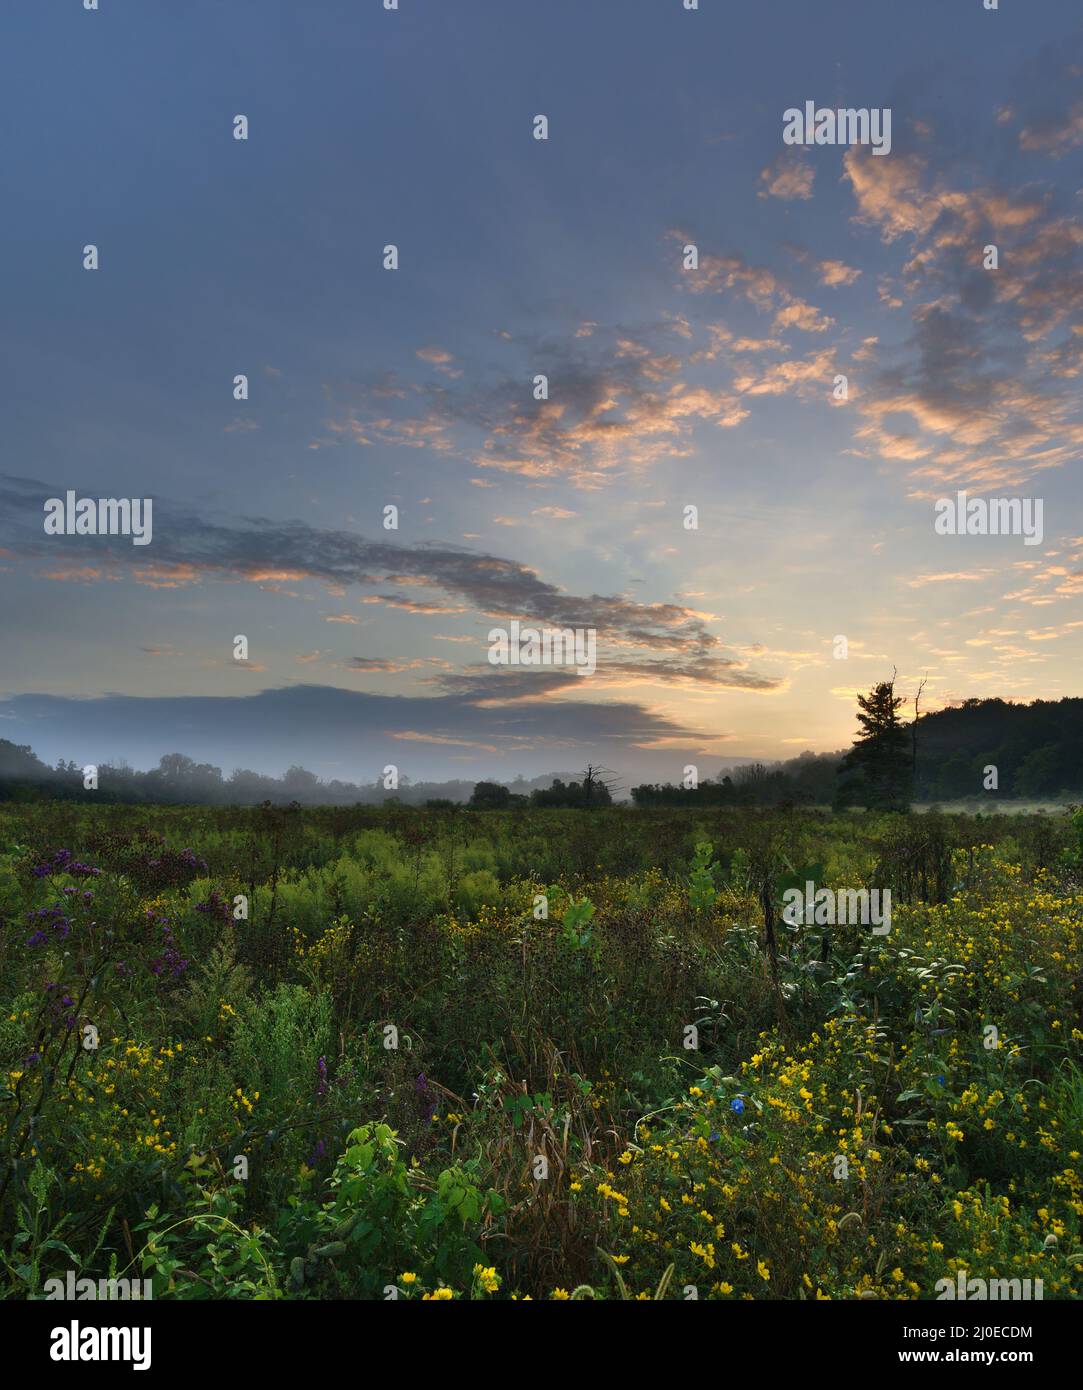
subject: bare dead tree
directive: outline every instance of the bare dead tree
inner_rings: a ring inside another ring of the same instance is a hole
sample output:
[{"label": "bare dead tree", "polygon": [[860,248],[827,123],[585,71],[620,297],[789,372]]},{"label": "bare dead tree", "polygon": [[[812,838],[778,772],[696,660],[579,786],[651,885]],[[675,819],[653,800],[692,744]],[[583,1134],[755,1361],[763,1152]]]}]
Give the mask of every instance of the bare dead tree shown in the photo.
[{"label": "bare dead tree", "polygon": [[914,780],[916,786],[917,770],[918,736],[918,724],[920,716],[920,700],[928,679],[927,674],[921,681],[914,697],[914,708],[915,712],[912,727],[912,767]]},{"label": "bare dead tree", "polygon": [[591,804],[595,786],[604,786],[612,800],[615,794],[623,789],[616,773],[606,767],[600,765],[588,764],[585,770],[581,775],[585,803]]}]

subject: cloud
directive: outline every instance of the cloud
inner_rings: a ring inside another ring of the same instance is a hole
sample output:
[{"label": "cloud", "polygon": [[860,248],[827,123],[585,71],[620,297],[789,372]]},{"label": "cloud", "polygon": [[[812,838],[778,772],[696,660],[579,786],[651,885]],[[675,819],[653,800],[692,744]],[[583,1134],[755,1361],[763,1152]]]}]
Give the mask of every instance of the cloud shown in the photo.
[{"label": "cloud", "polygon": [[987,577],[993,571],[985,570],[976,571],[960,571],[933,573],[913,577],[906,581],[909,587],[914,588],[925,587],[932,584],[970,582],[977,582]]},{"label": "cloud", "polygon": [[[762,312],[773,311],[773,329],[776,334],[795,329],[805,332],[821,333],[834,325],[834,319],[793,292],[777,273],[765,266],[749,264],[740,254],[719,255],[700,250],[698,270],[682,272],[681,285],[695,295],[709,293],[734,296]],[[724,325],[711,325],[708,330],[712,340],[708,353],[700,355],[711,358],[723,355],[727,351],[758,350],[764,346],[785,347],[778,339],[763,345],[747,338],[737,340]],[[675,229],[667,235],[684,245],[695,240],[689,234]],[[838,268],[835,283],[849,283],[848,270],[841,262],[833,262]]]},{"label": "cloud", "polygon": [[895,153],[889,158],[877,158],[855,145],[848,150],[843,160],[844,174],[851,186],[858,207],[857,220],[879,227],[884,240],[890,242],[905,234],[916,235],[928,232],[941,211],[938,200],[923,186],[925,162],[918,156]]},{"label": "cloud", "polygon": [[[342,408],[326,422],[332,441],[425,448],[461,454],[477,469],[503,472],[534,480],[567,478],[579,488],[596,489],[663,460],[690,454],[692,429],[700,420],[731,428],[746,418],[732,392],[685,383],[677,378],[685,360],[672,346],[683,341],[687,325],[679,317],[631,331],[619,327],[603,332],[592,324],[590,336],[508,345],[507,352],[527,345],[533,358],[547,362],[551,398],[536,401],[523,375],[505,375],[493,382],[490,373],[476,369],[460,384],[416,383],[402,410],[390,413],[384,401],[375,399],[371,383],[330,388],[331,401]],[[471,481],[485,487],[484,477]]]},{"label": "cloud", "polygon": [[1026,127],[1020,132],[1019,139],[1020,149],[1045,152],[1059,159],[1083,143],[1083,100],[1079,100],[1063,117],[1059,115],[1032,127]]},{"label": "cloud", "polygon": [[399,673],[411,670],[422,669],[434,659],[398,660],[387,658],[354,657],[350,658],[343,664],[348,669],[354,671],[380,673]]},{"label": "cloud", "polygon": [[793,393],[802,396],[814,395],[823,396],[831,384],[835,371],[835,358],[832,349],[825,349],[807,358],[789,358],[737,376],[734,381],[735,390],[746,396],[775,396]]},{"label": "cloud", "polygon": [[821,282],[830,287],[849,286],[854,284],[863,272],[859,269],[850,266],[839,260],[824,259],[818,263],[818,271]]},{"label": "cloud", "polygon": [[774,328],[779,331],[789,328],[797,328],[803,331],[819,333],[833,325],[835,321],[813,306],[802,301],[794,301],[779,310],[775,315]]},{"label": "cloud", "polygon": [[[681,273],[679,288],[696,297],[719,295],[773,317],[771,335],[736,333],[717,321],[698,327],[683,313],[669,313],[652,323],[603,327],[593,320],[562,336],[497,335],[499,355],[515,353],[546,365],[549,397],[533,399],[531,369],[475,363],[459,382],[418,381],[403,390],[393,372],[366,382],[339,383],[326,389],[334,411],[326,423],[330,442],[422,448],[464,457],[475,471],[473,486],[493,486],[486,474],[505,473],[533,483],[566,480],[586,492],[608,487],[661,464],[695,455],[698,430],[705,425],[728,430],[741,426],[750,416],[737,383],[718,373],[696,380],[691,369],[717,361],[744,378],[741,354],[786,353],[790,333],[825,334],[836,322],[828,313],[791,288],[779,272],[732,252],[721,255],[701,246],[697,271]],[[813,259],[806,253],[819,282],[831,288],[853,285],[861,272],[838,259]],[[415,352],[440,368],[452,358],[447,348],[428,347]],[[678,228],[669,230],[665,239],[683,246],[693,237]],[[494,524],[516,525],[515,516],[502,512]],[[389,377],[401,406],[388,404]]]},{"label": "cloud", "polygon": [[[912,332],[889,349],[876,343],[860,354],[872,368],[858,377],[856,442],[886,459],[910,464],[917,497],[930,497],[947,482],[977,490],[1020,486],[1035,473],[1074,462],[1083,439],[1079,392],[1067,386],[1083,371],[1083,229],[1073,215],[1060,209],[1055,190],[1030,183],[1005,187],[975,180],[973,171],[942,142],[924,154],[901,152],[881,161],[854,147],[844,156],[844,171],[856,201],[858,220],[877,229],[885,244],[909,243],[900,278],[888,277],[880,289],[894,307],[909,306]],[[987,269],[987,247],[996,247],[998,266]]]},{"label": "cloud", "polygon": [[815,173],[814,166],[807,156],[787,150],[761,172],[760,181],[763,186],[758,197],[773,197],[785,200],[806,200],[811,198]]},{"label": "cloud", "polygon": [[999,115],[1000,123],[1009,126],[1018,125],[1018,146],[1022,152],[1043,154],[1057,161],[1083,144],[1083,98],[1080,94],[1080,77],[1083,72],[1083,33],[1077,30],[1046,47],[1024,65],[1014,94]]},{"label": "cloud", "polygon": [[840,259],[820,258],[812,254],[806,247],[790,242],[784,242],[783,246],[800,264],[809,266],[815,273],[819,282],[831,288],[848,287],[856,283],[862,273],[861,269],[850,265]]},{"label": "cloud", "polygon": [[[767,309],[788,298],[788,292],[784,283],[776,273],[766,266],[749,264],[742,255],[735,253],[721,255],[700,249],[697,270],[682,271],[681,285],[694,294],[723,294],[732,292],[754,306]],[[681,246],[698,243],[693,235],[678,229],[673,229],[668,234],[669,238]]]},{"label": "cloud", "polygon": [[[426,776],[448,775],[458,764],[440,757],[440,748],[484,750],[497,768],[527,767],[544,772],[558,752],[584,757],[629,758],[659,739],[690,747],[717,739],[631,701],[616,705],[593,700],[581,681],[577,697],[554,701],[531,697],[529,682],[521,672],[511,680],[524,698],[500,708],[487,706],[476,690],[422,697],[376,695],[317,685],[298,685],[241,696],[137,697],[111,694],[89,699],[28,693],[0,701],[0,717],[10,738],[31,744],[48,762],[62,756],[82,762],[107,762],[110,750],[122,745],[132,765],[150,768],[164,753],[180,751],[229,771],[238,766],[280,774],[287,763],[299,763],[317,771],[332,767],[336,776],[373,782],[389,761],[416,780],[422,766]],[[412,743],[425,745],[414,762],[407,750]],[[541,676],[536,692],[540,698],[552,677]]]},{"label": "cloud", "polygon": [[[438,676],[434,682],[443,690],[469,696],[489,704],[581,692],[588,686],[592,691],[660,684],[715,690],[729,689],[773,693],[785,688],[785,680],[755,672],[741,659],[708,653],[694,653],[682,659],[648,658],[633,659],[612,655],[599,658],[596,672],[588,677],[579,675],[572,668],[546,668],[533,671],[476,666]],[[493,670],[499,671],[498,684],[494,684]]]},{"label": "cloud", "polygon": [[[644,603],[624,594],[571,595],[519,561],[449,545],[425,544],[413,546],[370,540],[348,532],[313,528],[301,522],[252,518],[229,525],[194,515],[163,498],[155,498],[154,543],[157,570],[165,575],[175,571],[178,584],[217,581],[262,583],[270,575],[313,581],[339,592],[350,586],[379,591],[362,595],[362,604],[387,606],[423,615],[446,615],[474,611],[487,616],[598,630],[599,642],[613,649],[633,648],[682,659],[720,654],[721,643],[695,611],[673,602]],[[71,539],[95,554],[94,577],[131,577],[139,566],[127,537],[45,537],[41,526],[43,499],[57,493],[29,480],[0,476],[0,539],[31,561],[53,555]],[[448,602],[414,598],[383,588],[387,584],[419,587],[441,593]],[[349,614],[330,614],[326,622],[358,622]]]},{"label": "cloud", "polygon": [[450,378],[454,379],[463,375],[462,369],[454,366],[455,359],[449,351],[436,346],[426,346],[417,350],[415,355],[419,359],[435,367],[437,371]]}]

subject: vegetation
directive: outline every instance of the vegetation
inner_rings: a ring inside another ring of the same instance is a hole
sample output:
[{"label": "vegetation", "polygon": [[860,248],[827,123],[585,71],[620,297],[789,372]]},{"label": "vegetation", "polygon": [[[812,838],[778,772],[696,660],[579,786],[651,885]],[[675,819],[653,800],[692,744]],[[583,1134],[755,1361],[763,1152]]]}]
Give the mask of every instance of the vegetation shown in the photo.
[{"label": "vegetation", "polygon": [[907,729],[899,713],[905,698],[896,694],[893,680],[878,683],[867,695],[858,695],[858,720],[860,731],[850,751],[842,760],[840,771],[845,779],[838,798],[844,802],[855,801],[875,809],[908,810],[913,787],[913,761]]},{"label": "vegetation", "polygon": [[1083,790],[1083,698],[1015,704],[998,699],[969,700],[906,722],[902,717],[907,698],[896,694],[894,680],[877,684],[867,696],[859,696],[858,735],[848,754],[815,755],[810,752],[778,765],[746,764],[719,778],[702,780],[697,787],[643,785],[631,789],[636,804],[697,806],[860,805],[878,809],[904,808],[911,799],[920,803],[985,802],[992,810],[1002,801],[1078,801]]},{"label": "vegetation", "polygon": [[[506,811],[88,806],[48,802],[0,809],[0,1244],[7,1297],[40,1297],[50,1276],[152,1278],[156,1299],[489,1298],[919,1298],[957,1274],[1043,1280],[1045,1299],[1080,1296],[1083,1088],[1083,815],[983,817],[516,807]],[[890,888],[894,907],[888,935],[858,925],[796,926],[778,911],[783,888],[811,877],[830,888]]]},{"label": "vegetation", "polygon": [[[1004,799],[1069,801],[1083,798],[1083,698],[1015,704],[998,699],[974,700],[921,716],[916,744],[914,727],[895,715],[893,795],[874,785],[871,796],[862,776],[840,778],[840,772],[861,773],[869,764],[858,755],[807,753],[779,764],[747,763],[715,778],[703,778],[693,791],[680,786],[644,784],[631,789],[637,805],[721,806],[833,805],[841,801],[880,807],[904,803],[908,796],[921,803],[986,800],[991,808]],[[144,773],[123,767],[99,766],[99,790],[85,791],[81,768],[71,761],[49,768],[28,748],[0,738],[0,802],[68,799],[92,804],[113,803],[242,805],[259,803],[327,805],[379,804],[391,800],[414,805],[472,803],[483,810],[527,804],[591,808],[611,800],[612,777],[593,778],[584,794],[584,773],[549,775],[511,783],[483,782],[412,783],[405,776],[393,790],[379,778],[367,785],[321,780],[302,767],[292,767],[279,779],[240,768],[224,778],[221,769],[177,753],[164,756],[156,769]],[[899,730],[910,740],[911,757],[900,757]],[[988,768],[997,768],[996,787],[989,786]],[[863,725],[859,743],[869,744],[869,729]]]}]

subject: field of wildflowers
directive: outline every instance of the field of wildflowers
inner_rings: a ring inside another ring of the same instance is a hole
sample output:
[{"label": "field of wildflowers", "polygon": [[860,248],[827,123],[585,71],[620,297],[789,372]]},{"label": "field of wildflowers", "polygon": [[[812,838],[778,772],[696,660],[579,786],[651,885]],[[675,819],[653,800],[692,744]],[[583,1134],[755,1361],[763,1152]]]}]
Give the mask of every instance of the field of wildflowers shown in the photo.
[{"label": "field of wildflowers", "polygon": [[[152,1279],[154,1299],[929,1299],[957,1277],[1039,1281],[1046,1300],[1083,1293],[1083,815],[996,817],[737,812],[342,809],[88,808],[48,803],[0,809],[0,1245],[6,1298],[43,1298],[50,1278]],[[810,875],[827,887],[891,889],[891,931],[792,924],[778,910],[783,884]]]}]

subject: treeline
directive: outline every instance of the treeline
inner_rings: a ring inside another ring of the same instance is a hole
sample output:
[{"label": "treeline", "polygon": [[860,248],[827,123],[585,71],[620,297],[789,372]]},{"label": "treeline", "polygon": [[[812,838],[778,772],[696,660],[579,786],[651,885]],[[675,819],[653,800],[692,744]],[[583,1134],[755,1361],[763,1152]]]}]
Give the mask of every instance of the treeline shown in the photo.
[{"label": "treeline", "polygon": [[[59,761],[52,769],[35,756],[31,748],[0,739],[0,800],[22,802],[49,799],[106,803],[227,805],[271,803],[329,804],[350,805],[360,802],[380,803],[388,795],[381,782],[366,787],[335,780],[324,782],[315,774],[299,766],[290,767],[282,777],[274,778],[246,769],[237,769],[227,778],[220,768],[177,753],[162,756],[157,767],[145,772],[104,763],[96,765],[97,787],[91,790],[84,786],[84,768],[73,762]],[[423,800],[425,787],[409,788]],[[469,795],[471,783],[462,783],[462,795]]]},{"label": "treeline", "polygon": [[717,779],[701,781],[695,789],[672,784],[634,786],[631,797],[640,805],[764,806],[791,803],[796,805],[897,804],[952,801],[975,798],[1072,800],[1083,795],[1083,698],[1015,704],[1000,699],[972,700],[907,721],[901,717],[906,701],[894,693],[894,682],[884,682],[859,702],[862,731],[850,752],[822,755],[809,752],[779,765],[749,764]]},{"label": "treeline", "polygon": [[[999,699],[973,700],[906,722],[907,702],[887,681],[859,700],[859,736],[848,753],[803,755],[778,764],[750,763],[691,788],[670,784],[645,784],[631,788],[632,801],[641,806],[895,805],[976,798],[1072,800],[1083,797],[1083,698],[1015,704]],[[548,775],[505,783],[489,781],[412,782],[405,776],[392,788],[379,778],[368,784],[324,779],[297,765],[278,778],[239,768],[226,778],[221,769],[174,752],[161,758],[157,767],[147,772],[99,764],[97,790],[84,789],[82,767],[62,760],[50,768],[28,747],[0,739],[0,801],[74,800],[119,803],[241,805],[298,803],[304,805],[376,805],[395,800],[412,805],[469,805],[475,809],[499,809],[525,805],[587,808],[611,803],[611,777]]]},{"label": "treeline", "polygon": [[155,769],[144,772],[121,766],[97,764],[97,790],[85,789],[83,767],[61,760],[52,768],[36,757],[31,748],[0,739],[0,801],[29,802],[47,800],[92,801],[102,803],[241,805],[274,804],[331,805],[377,804],[396,799],[415,805],[437,797],[455,802],[468,800],[475,783],[466,780],[440,783],[413,783],[404,776],[397,788],[389,789],[381,777],[370,784],[356,784],[335,779],[324,781],[304,767],[294,766],[278,778],[239,768],[226,778],[220,768],[176,753],[163,756]]},{"label": "treeline", "polygon": [[531,779],[518,778],[509,785],[460,779],[443,782],[422,782],[400,775],[397,786],[388,787],[382,776],[365,785],[334,779],[324,781],[304,767],[294,766],[278,778],[239,768],[226,778],[219,767],[174,752],[161,758],[157,767],[145,772],[104,763],[96,765],[98,789],[85,788],[83,766],[61,760],[52,768],[38,758],[30,747],[0,739],[0,802],[28,802],[62,800],[117,804],[285,805],[289,804],[338,806],[377,805],[395,801],[408,805],[450,806],[468,803],[480,809],[511,805],[596,806],[610,803],[609,789],[597,781],[585,796],[577,783],[548,774]]},{"label": "treeline", "polygon": [[612,799],[608,784],[585,775],[582,780],[565,783],[561,778],[554,778],[548,787],[537,787],[527,795],[514,792],[506,784],[484,781],[476,784],[468,804],[472,810],[499,810],[530,805],[535,807],[588,809],[611,805]]},{"label": "treeline", "polygon": [[981,794],[989,766],[996,769],[998,795],[1028,799],[1078,796],[1083,790],[1083,698],[1066,698],[1056,701],[1039,700],[1028,705],[1014,704],[999,699],[971,700],[920,718],[916,786],[920,800],[947,800]]},{"label": "treeline", "polygon": [[667,784],[644,784],[632,788],[631,795],[635,804],[643,806],[686,805],[732,807],[751,806],[773,806],[789,802],[807,805],[831,805],[836,797],[841,754],[818,755],[808,751],[796,758],[780,764],[750,763],[714,780],[707,778],[694,787]]}]

